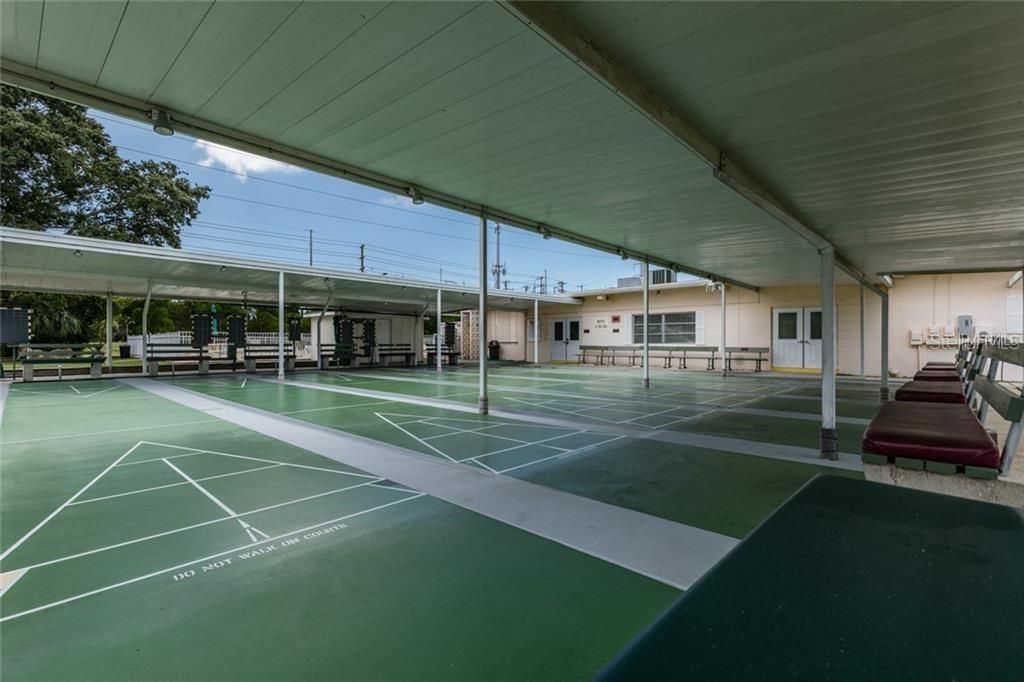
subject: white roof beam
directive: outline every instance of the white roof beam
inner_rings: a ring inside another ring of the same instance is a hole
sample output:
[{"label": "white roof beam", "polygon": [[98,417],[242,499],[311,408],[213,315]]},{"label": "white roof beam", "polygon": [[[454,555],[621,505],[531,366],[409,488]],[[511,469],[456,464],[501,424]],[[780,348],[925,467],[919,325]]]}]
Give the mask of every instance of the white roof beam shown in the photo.
[{"label": "white roof beam", "polygon": [[[832,243],[742,169],[727,158],[726,154],[681,115],[667,106],[650,90],[580,29],[562,15],[554,3],[516,0],[500,0],[505,9],[651,121],[710,167],[716,178],[784,225],[819,250],[835,248]],[[865,286],[880,294],[885,292],[835,250],[836,266]]]},{"label": "white roof beam", "polygon": [[424,186],[394,178],[223,126],[140,100],[8,60],[0,61],[0,82],[143,122],[151,125],[153,111],[168,115],[173,129],[203,139],[318,172],[405,196],[414,190],[420,193],[426,202],[476,216],[485,213],[491,220],[533,231],[606,252],[649,262],[668,269],[757,291],[757,286],[648,254],[625,249],[619,245],[585,237],[568,229],[548,224],[444,193]]}]

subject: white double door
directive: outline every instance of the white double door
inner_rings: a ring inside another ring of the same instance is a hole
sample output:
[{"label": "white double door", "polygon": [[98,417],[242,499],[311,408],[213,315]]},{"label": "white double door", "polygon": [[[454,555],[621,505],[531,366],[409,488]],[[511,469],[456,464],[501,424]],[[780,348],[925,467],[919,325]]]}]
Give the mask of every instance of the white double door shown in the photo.
[{"label": "white double door", "polygon": [[580,350],[581,322],[580,318],[552,320],[551,341],[551,360],[568,360],[575,359]]},{"label": "white double door", "polygon": [[778,308],[773,311],[773,335],[772,366],[782,368],[821,368],[822,319],[821,308],[808,308]]}]

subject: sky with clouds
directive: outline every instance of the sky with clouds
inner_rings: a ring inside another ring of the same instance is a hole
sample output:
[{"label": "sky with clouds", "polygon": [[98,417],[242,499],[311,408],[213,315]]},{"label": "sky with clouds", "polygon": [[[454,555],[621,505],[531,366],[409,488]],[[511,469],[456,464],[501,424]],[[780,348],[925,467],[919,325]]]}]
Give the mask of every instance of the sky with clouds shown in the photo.
[{"label": "sky with clouds", "polygon": [[[358,270],[360,245],[365,245],[365,265],[368,272],[412,279],[473,284],[477,277],[477,220],[472,216],[425,204],[415,207],[410,199],[182,135],[166,137],[155,134],[148,125],[92,110],[91,115],[103,125],[125,159],[172,160],[196,182],[212,187],[211,196],[201,204],[201,216],[183,231],[183,248],[287,262],[308,264],[310,233],[312,229],[314,264],[346,270]],[[501,255],[509,288],[532,287],[546,269],[551,292],[563,280],[566,292],[614,286],[617,278],[637,274],[639,264],[557,240],[544,240],[537,234],[503,226],[501,236]],[[492,228],[490,264],[495,263]]]}]

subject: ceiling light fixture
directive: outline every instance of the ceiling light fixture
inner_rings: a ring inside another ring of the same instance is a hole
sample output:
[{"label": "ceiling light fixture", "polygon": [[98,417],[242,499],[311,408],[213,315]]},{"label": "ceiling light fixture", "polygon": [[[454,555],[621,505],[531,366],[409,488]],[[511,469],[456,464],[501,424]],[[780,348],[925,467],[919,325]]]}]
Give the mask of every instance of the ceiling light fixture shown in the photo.
[{"label": "ceiling light fixture", "polygon": [[82,257],[83,253],[80,249],[75,249],[72,254],[76,257]]},{"label": "ceiling light fixture", "polygon": [[414,205],[420,205],[424,203],[424,199],[422,194],[417,188],[413,187],[408,187],[406,192],[411,199]]},{"label": "ceiling light fixture", "polygon": [[890,288],[894,287],[894,281],[891,276],[887,275],[882,275],[882,279],[886,286]]},{"label": "ceiling light fixture", "polygon": [[155,133],[165,136],[170,136],[174,134],[173,124],[170,115],[165,111],[157,109],[153,109],[150,113],[150,117],[153,123],[152,126]]},{"label": "ceiling light fixture", "polygon": [[221,265],[220,267],[220,271],[223,272],[227,270],[227,268],[225,265]]},{"label": "ceiling light fixture", "polygon": [[542,235],[543,239],[547,240],[552,238],[552,234],[549,228],[543,225],[538,228],[539,233]]},{"label": "ceiling light fixture", "polygon": [[623,261],[628,260],[628,256],[624,250],[620,249],[617,252],[619,256],[620,256]]}]

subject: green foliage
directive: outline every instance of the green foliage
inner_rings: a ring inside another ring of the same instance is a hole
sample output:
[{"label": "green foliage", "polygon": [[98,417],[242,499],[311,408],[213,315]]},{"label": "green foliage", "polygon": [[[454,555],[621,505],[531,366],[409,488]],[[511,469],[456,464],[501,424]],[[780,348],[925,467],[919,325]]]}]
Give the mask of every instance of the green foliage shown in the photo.
[{"label": "green foliage", "polygon": [[70,234],[137,243],[181,247],[180,230],[198,216],[200,202],[209,196],[210,187],[194,184],[172,163],[146,160],[139,162],[122,159],[100,123],[88,117],[86,108],[5,85],[0,92],[0,137],[3,141],[3,153],[0,159],[0,222],[6,226],[34,229],[60,228]]}]

